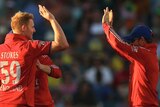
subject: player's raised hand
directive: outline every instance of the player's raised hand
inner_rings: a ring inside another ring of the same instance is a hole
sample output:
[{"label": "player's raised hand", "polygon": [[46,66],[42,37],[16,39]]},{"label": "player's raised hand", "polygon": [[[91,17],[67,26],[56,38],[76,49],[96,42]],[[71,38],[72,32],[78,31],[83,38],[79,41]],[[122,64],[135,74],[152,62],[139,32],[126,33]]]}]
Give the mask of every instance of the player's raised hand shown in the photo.
[{"label": "player's raised hand", "polygon": [[110,12],[107,6],[105,10],[104,8],[104,13],[102,19],[102,23],[109,23],[107,24],[112,25],[113,19],[113,13],[111,9]]},{"label": "player's raised hand", "polygon": [[39,10],[39,12],[41,16],[49,21],[55,18],[53,14],[47,10],[45,6],[39,5],[38,4]]}]

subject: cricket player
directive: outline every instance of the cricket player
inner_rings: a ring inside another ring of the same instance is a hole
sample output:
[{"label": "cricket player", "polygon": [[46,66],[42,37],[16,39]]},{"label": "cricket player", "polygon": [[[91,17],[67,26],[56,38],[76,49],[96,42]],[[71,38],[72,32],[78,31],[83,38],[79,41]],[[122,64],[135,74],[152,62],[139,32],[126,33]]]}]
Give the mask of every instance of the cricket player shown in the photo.
[{"label": "cricket player", "polygon": [[34,27],[34,22],[33,20],[34,18],[32,14],[24,12],[17,12],[11,19],[11,26],[13,33],[10,33],[6,35],[5,41],[4,43],[0,45],[0,78],[1,82],[0,91],[0,107],[33,107],[35,102],[34,101],[34,93],[36,69],[36,66],[37,58],[41,56],[42,55],[49,55],[55,53],[55,52],[63,50],[69,47],[69,45],[67,41],[64,33],[60,26],[56,20],[53,14],[48,11],[44,6],[39,5],[39,12],[42,17],[49,21],[53,29],[54,33],[54,40],[52,41],[48,41],[32,40],[32,36],[35,31],[36,31]]},{"label": "cricket player", "polygon": [[117,35],[112,27],[113,18],[113,14],[112,10],[109,11],[107,7],[105,10],[104,8],[104,14],[102,18],[102,23],[104,31],[106,35],[106,39],[113,49],[117,51],[120,55],[127,59],[131,63],[130,65],[129,94],[129,106],[132,107],[158,107],[158,96],[156,88],[157,87],[158,79],[158,74],[159,70],[158,63],[158,59],[156,54],[157,46],[155,43],[152,43],[152,32],[147,26],[141,25],[136,26],[129,35],[122,39],[120,38],[118,34]]},{"label": "cricket player", "polygon": [[48,76],[55,78],[59,78],[62,77],[62,73],[60,68],[54,64],[52,60],[47,55],[43,55],[39,58],[38,59],[37,63],[38,69],[36,73],[35,91],[35,107],[54,107],[54,101],[52,99],[52,95],[51,97],[50,91],[48,87]]}]

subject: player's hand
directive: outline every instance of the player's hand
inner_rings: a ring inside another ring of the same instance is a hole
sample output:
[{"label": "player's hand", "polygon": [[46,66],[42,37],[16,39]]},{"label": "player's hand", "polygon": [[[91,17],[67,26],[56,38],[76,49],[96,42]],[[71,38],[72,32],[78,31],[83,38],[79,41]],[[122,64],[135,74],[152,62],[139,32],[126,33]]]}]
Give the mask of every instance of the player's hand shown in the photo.
[{"label": "player's hand", "polygon": [[36,64],[38,68],[41,68],[42,65],[38,59],[36,63]]},{"label": "player's hand", "polygon": [[44,68],[45,70],[45,65],[44,65],[38,60],[37,60],[36,64],[39,69],[43,71]]},{"label": "player's hand", "polygon": [[41,61],[37,60],[36,64],[39,69],[43,72],[48,73],[46,74],[50,74],[50,73],[52,70],[50,66],[46,65],[45,65],[39,62]]},{"label": "player's hand", "polygon": [[47,10],[45,6],[39,5],[38,4],[39,10],[39,12],[41,16],[49,21],[50,21],[55,18],[53,14]]},{"label": "player's hand", "polygon": [[41,63],[39,62],[41,61],[37,60],[36,64],[39,69],[43,71],[43,70],[45,67],[46,66]]},{"label": "player's hand", "polygon": [[110,12],[107,6],[105,10],[104,8],[104,13],[102,19],[102,23],[109,23],[107,24],[112,25],[113,19],[113,13],[111,9]]}]

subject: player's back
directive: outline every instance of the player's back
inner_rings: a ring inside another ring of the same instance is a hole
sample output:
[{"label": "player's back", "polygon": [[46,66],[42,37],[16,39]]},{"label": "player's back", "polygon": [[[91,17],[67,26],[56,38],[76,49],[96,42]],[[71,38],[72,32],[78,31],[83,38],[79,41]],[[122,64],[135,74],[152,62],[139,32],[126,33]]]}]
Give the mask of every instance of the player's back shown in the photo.
[{"label": "player's back", "polygon": [[[0,103],[5,103],[22,104],[31,103],[29,102],[33,99],[28,99],[27,100],[28,96],[27,92],[28,94],[29,92],[32,97],[28,97],[30,98],[34,98],[32,95],[34,86],[34,80],[35,70],[33,69],[36,69],[34,64],[34,60],[29,54],[27,51],[26,47],[24,45],[26,44],[23,42],[19,42],[21,43],[14,43],[4,44],[0,46],[1,50],[0,51],[0,72],[1,84],[2,82],[0,89]],[[32,69],[32,72],[29,70]]]},{"label": "player's back", "polygon": [[26,104],[32,106],[34,103],[34,89],[35,77],[36,65],[33,63],[35,63],[35,59],[31,53],[30,51],[31,51],[29,47],[30,42],[29,40],[23,41],[22,41],[20,37],[18,40],[14,40],[13,38],[11,39],[6,40],[4,44],[0,45],[0,77],[1,81],[0,94],[0,104],[4,103],[5,104]]},{"label": "player's back", "polygon": [[130,98],[130,103],[135,106],[140,105],[145,105],[143,106],[152,105],[157,106],[158,104],[158,98],[156,89],[158,81],[159,68],[157,55],[156,54],[157,45],[155,44],[151,44],[147,45],[147,48],[142,48],[137,51],[137,56],[136,60],[135,57],[133,63],[131,63],[130,70],[131,70],[130,73],[130,94],[131,100]]}]

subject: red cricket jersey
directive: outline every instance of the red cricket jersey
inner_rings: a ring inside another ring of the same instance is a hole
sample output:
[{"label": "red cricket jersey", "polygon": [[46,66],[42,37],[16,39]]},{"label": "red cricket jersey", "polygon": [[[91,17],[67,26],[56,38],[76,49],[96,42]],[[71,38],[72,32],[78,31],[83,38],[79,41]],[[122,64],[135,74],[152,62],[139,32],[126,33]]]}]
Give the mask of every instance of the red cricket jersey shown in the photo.
[{"label": "red cricket jersey", "polygon": [[[35,106],[38,107],[42,107],[40,106],[47,107],[54,107],[54,103],[52,99],[52,97],[50,93],[50,91],[48,87],[48,75],[45,73],[42,71],[38,69],[38,71],[36,73],[36,77],[35,92]],[[38,58],[40,62],[41,63],[45,65],[48,65],[52,67],[52,71],[51,72],[53,73],[49,73],[52,75],[49,75],[50,76],[55,78],[59,78],[63,76],[62,75],[60,68],[54,64],[50,58],[46,55],[42,55],[42,56]]]},{"label": "red cricket jersey", "polygon": [[11,104],[16,105],[21,104],[23,105],[34,106],[34,88],[35,84],[36,66],[36,62],[37,57],[38,57],[45,54],[49,54],[51,43],[52,42],[47,42],[36,40],[29,40],[23,35],[21,35],[9,33],[6,37],[5,40],[4,44],[1,44],[0,47],[0,78],[1,82],[0,91],[0,104]]},{"label": "red cricket jersey", "polygon": [[106,24],[103,24],[103,28],[105,32],[106,36],[106,39],[112,47],[115,50],[122,56],[124,57],[131,62],[130,68],[129,91],[129,101],[130,107],[138,106],[149,107],[153,107],[151,106],[158,107],[158,94],[156,88],[157,87],[159,70],[157,54],[156,55],[157,45],[155,44],[148,44],[143,47],[138,46],[134,46],[126,43],[121,40],[120,38],[110,26]]}]

